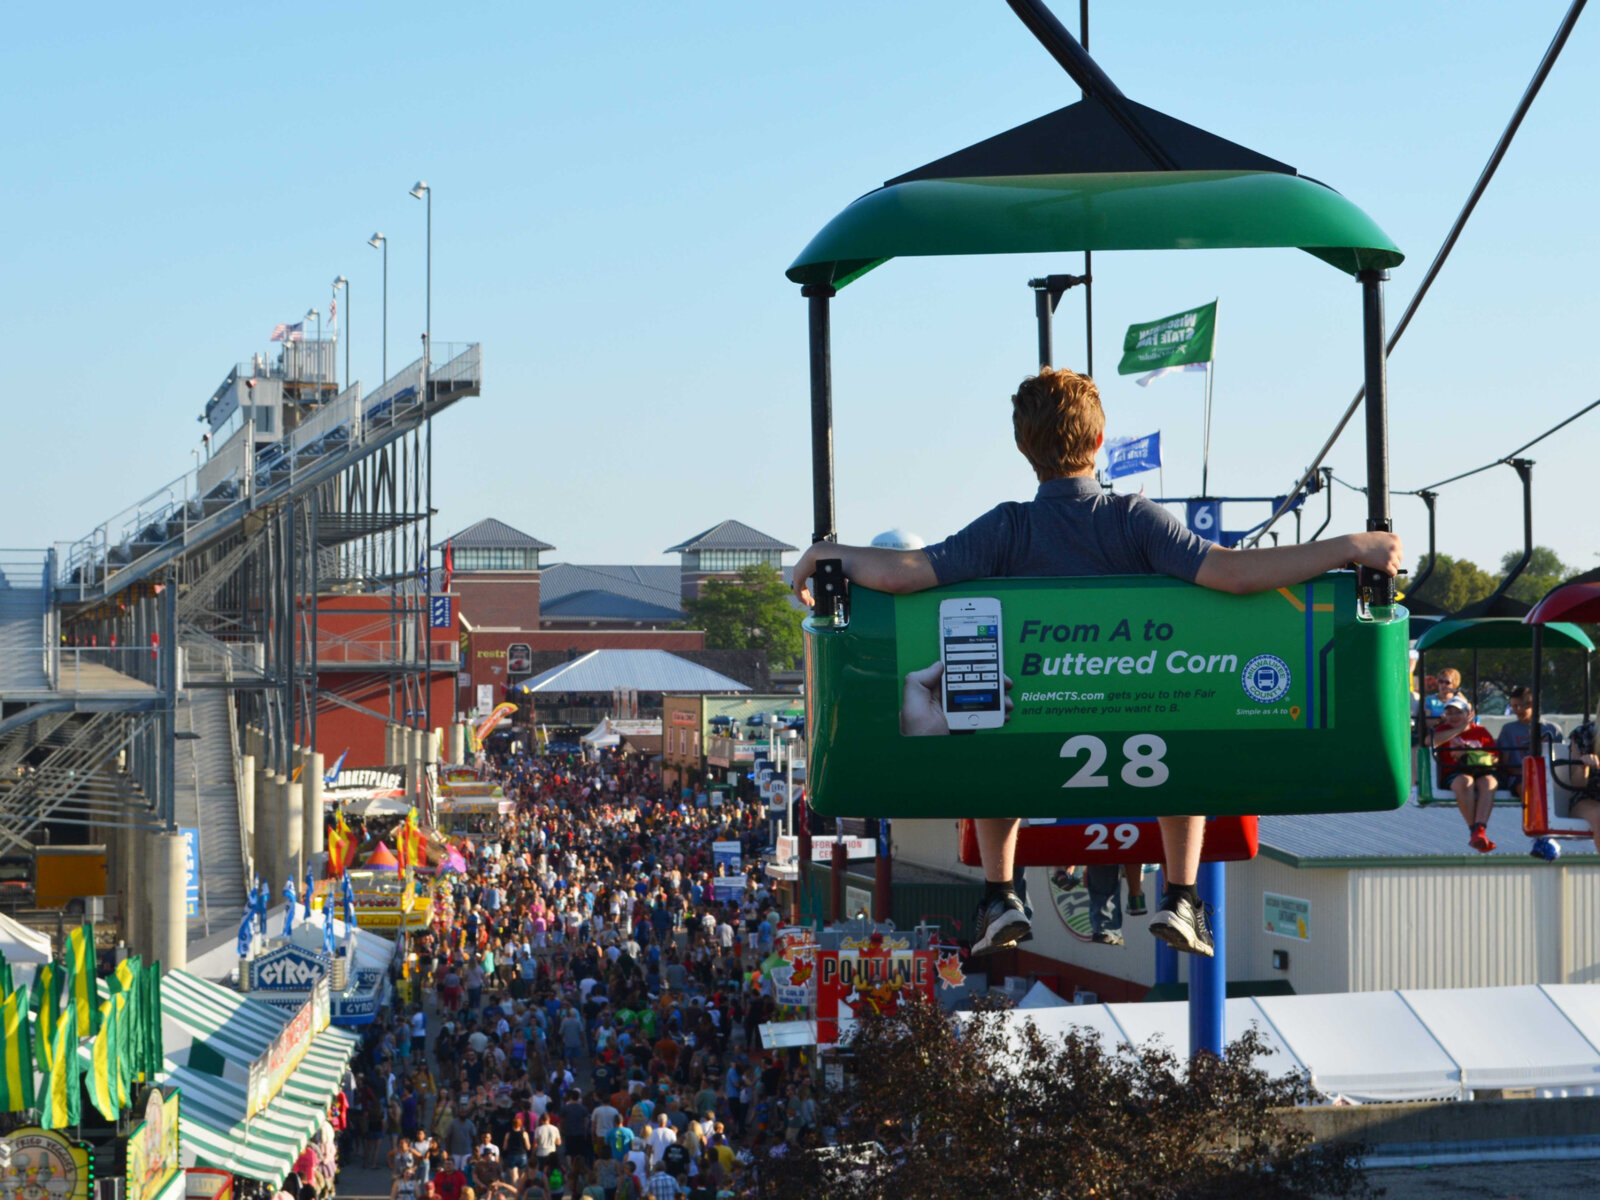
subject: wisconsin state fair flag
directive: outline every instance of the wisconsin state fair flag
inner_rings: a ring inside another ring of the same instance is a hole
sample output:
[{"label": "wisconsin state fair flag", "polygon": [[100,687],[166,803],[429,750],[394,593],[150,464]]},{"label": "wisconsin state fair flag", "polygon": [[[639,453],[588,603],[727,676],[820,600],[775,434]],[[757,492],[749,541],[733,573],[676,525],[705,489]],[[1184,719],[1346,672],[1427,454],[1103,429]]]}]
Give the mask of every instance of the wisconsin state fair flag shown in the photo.
[{"label": "wisconsin state fair flag", "polygon": [[19,988],[0,1000],[0,1068],[0,1112],[20,1112],[33,1108],[35,1104],[34,1064],[28,1014],[28,994],[26,988]]},{"label": "wisconsin state fair flag", "polygon": [[1145,385],[1164,374],[1181,370],[1200,370],[1213,359],[1213,352],[1217,301],[1151,322],[1130,325],[1125,335],[1123,355],[1118,365],[1118,375],[1148,372],[1136,382]]},{"label": "wisconsin state fair flag", "polygon": [[97,963],[93,925],[86,922],[67,935],[64,951],[69,989],[69,1005],[75,1009],[76,1023],[83,1036],[89,1036],[98,1030]]},{"label": "wisconsin state fair flag", "polygon": [[1121,439],[1107,445],[1108,465],[1108,475],[1115,479],[1162,467],[1160,431],[1140,438]]}]

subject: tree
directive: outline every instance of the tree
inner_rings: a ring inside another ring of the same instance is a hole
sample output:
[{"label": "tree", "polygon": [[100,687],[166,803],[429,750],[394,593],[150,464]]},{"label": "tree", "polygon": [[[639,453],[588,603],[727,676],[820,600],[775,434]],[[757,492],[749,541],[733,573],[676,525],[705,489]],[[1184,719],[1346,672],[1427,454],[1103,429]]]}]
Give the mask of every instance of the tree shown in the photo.
[{"label": "tree", "polygon": [[[1510,596],[1531,605],[1536,603],[1555,586],[1578,573],[1575,569],[1564,564],[1553,549],[1542,546],[1534,546],[1527,568],[1513,583],[1508,592]],[[1512,551],[1503,555],[1501,563],[1501,579],[1510,572],[1521,557],[1521,551]]]},{"label": "tree", "polygon": [[858,1025],[848,1053],[854,1076],[842,1089],[825,1091],[818,1101],[818,1126],[832,1129],[836,1146],[823,1148],[813,1138],[800,1149],[770,1156],[758,1149],[759,1194],[771,1200],[885,1200],[907,1196],[925,1200],[1038,1200],[1042,1197],[1096,1197],[1123,1200],[1285,1200],[1294,1197],[1372,1196],[1359,1165],[1363,1147],[1351,1144],[1317,1145],[1291,1109],[1312,1098],[1310,1086],[1299,1077],[1271,1078],[1254,1063],[1266,1046],[1254,1029],[1229,1046],[1221,1058],[1206,1055],[1187,1065],[1161,1047],[1107,1049],[1095,1035],[1046,1039],[1030,1021],[1019,1032],[1008,1029],[995,1010],[977,1012],[960,1024],[936,1006],[919,1000],[893,1014],[866,1016]]},{"label": "tree", "polygon": [[796,662],[802,650],[800,624],[804,614],[790,603],[790,591],[777,570],[767,565],[751,565],[740,570],[737,581],[710,580],[704,584],[701,597],[683,602],[690,624],[705,630],[707,649],[763,649],[773,667],[787,667]]},{"label": "tree", "polygon": [[[1437,606],[1447,613],[1452,613],[1492,594],[1498,582],[1498,578],[1487,573],[1470,560],[1458,559],[1441,553],[1433,571],[1422,587],[1410,594]],[[1420,560],[1411,578],[1419,577],[1428,564],[1424,555]]]}]

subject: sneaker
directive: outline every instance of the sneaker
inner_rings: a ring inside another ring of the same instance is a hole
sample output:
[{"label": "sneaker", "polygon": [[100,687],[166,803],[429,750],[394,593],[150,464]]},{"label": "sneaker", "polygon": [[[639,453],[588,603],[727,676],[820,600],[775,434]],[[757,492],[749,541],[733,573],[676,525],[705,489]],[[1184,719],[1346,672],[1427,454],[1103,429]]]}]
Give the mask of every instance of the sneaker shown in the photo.
[{"label": "sneaker", "polygon": [[1055,871],[1052,876],[1052,883],[1062,891],[1071,891],[1083,885],[1084,877],[1079,873],[1062,868]]},{"label": "sneaker", "polygon": [[991,953],[1010,948],[1031,933],[1031,927],[1020,899],[1012,892],[985,902],[980,901],[974,920],[974,937],[969,955],[976,956]]},{"label": "sneaker", "polygon": [[1131,916],[1146,916],[1148,911],[1147,904],[1144,894],[1128,898],[1126,909],[1127,914]]},{"label": "sneaker", "polygon": [[1480,853],[1488,853],[1496,849],[1496,844],[1488,839],[1486,827],[1482,825],[1473,825],[1469,840],[1469,844]]},{"label": "sneaker", "polygon": [[1151,921],[1149,927],[1151,933],[1179,951],[1210,957],[1215,953],[1203,906],[1197,907],[1184,896],[1169,896],[1162,901],[1160,909]]},{"label": "sneaker", "polygon": [[1119,947],[1124,946],[1125,942],[1122,932],[1113,930],[1103,930],[1093,934],[1092,941],[1097,944]]}]

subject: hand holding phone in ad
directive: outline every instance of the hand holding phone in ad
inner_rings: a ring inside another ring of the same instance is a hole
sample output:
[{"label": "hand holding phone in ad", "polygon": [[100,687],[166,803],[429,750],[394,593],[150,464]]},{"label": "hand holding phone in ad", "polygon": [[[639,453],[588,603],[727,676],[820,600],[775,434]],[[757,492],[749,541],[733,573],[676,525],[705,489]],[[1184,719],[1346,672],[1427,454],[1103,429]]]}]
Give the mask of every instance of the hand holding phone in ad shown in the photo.
[{"label": "hand holding phone in ad", "polygon": [[[945,664],[940,660],[928,666],[908,673],[905,678],[900,716],[900,731],[903,736],[947,736],[951,731],[943,705]],[[1010,692],[1014,684],[1008,676],[1003,676],[1004,696],[1004,714],[1009,715],[1014,705]]]},{"label": "hand holding phone in ad", "polygon": [[950,732],[998,728],[1005,722],[1005,705],[1001,666],[1001,607],[997,598],[948,599],[940,603],[940,646],[943,665],[943,707]]}]

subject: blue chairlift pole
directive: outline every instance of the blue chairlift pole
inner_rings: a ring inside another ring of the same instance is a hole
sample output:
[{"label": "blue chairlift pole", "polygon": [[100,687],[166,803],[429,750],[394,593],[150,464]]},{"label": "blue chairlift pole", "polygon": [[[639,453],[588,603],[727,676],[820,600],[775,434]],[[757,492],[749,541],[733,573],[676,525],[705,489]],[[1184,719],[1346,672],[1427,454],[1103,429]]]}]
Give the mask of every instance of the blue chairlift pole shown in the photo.
[{"label": "blue chairlift pole", "polygon": [[1226,993],[1226,913],[1224,864],[1220,862],[1202,862],[1199,867],[1197,890],[1213,909],[1212,924],[1214,957],[1191,956],[1189,978],[1189,1046],[1191,1060],[1204,1051],[1221,1056],[1225,1041],[1224,1022]]}]

